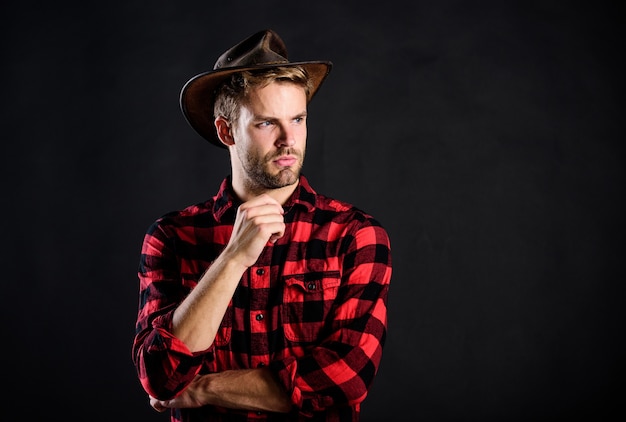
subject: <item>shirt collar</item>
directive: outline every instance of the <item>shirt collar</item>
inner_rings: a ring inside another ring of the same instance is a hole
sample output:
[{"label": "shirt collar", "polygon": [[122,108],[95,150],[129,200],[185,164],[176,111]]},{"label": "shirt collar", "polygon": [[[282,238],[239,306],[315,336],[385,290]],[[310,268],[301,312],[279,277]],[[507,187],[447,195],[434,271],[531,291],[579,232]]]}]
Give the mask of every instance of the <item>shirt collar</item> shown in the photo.
[{"label": "shirt collar", "polygon": [[[221,183],[218,193],[214,197],[213,214],[216,221],[221,221],[224,216],[229,210],[233,210],[233,217],[237,207],[242,203],[234,193],[232,188],[231,177],[227,176]],[[304,207],[309,213],[315,209],[317,192],[311,187],[305,176],[301,174],[298,185],[293,193],[286,202],[284,206],[285,210],[295,207]]]}]

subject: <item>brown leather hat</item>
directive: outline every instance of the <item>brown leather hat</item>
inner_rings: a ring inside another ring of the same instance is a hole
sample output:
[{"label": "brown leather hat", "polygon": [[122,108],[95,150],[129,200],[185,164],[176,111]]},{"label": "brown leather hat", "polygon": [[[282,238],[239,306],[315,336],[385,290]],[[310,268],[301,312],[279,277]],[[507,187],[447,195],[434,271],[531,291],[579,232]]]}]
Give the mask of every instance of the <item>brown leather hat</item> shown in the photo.
[{"label": "brown leather hat", "polygon": [[213,111],[215,96],[215,90],[221,82],[234,73],[247,70],[285,66],[301,66],[306,70],[312,83],[312,87],[308,100],[310,100],[331,70],[332,63],[328,61],[289,62],[286,46],[278,34],[271,30],[264,30],[254,34],[223,53],[215,63],[213,70],[196,75],[187,82],[181,90],[180,99],[181,110],[189,123],[201,136],[213,144],[225,148],[218,138],[215,129]]}]

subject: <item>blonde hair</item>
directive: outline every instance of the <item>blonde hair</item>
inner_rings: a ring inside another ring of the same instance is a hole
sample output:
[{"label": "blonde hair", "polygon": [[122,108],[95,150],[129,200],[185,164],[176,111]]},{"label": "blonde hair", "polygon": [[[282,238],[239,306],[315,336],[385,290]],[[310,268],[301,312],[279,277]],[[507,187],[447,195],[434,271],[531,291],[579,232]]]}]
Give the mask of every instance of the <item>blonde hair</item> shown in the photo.
[{"label": "blonde hair", "polygon": [[312,88],[310,80],[304,68],[297,66],[286,66],[238,72],[232,75],[216,89],[216,94],[214,106],[214,117],[221,116],[225,118],[232,124],[236,123],[240,115],[239,111],[241,106],[246,104],[249,94],[252,89],[261,88],[266,86],[273,82],[290,82],[302,87],[305,91],[307,98],[310,98],[310,93]]}]

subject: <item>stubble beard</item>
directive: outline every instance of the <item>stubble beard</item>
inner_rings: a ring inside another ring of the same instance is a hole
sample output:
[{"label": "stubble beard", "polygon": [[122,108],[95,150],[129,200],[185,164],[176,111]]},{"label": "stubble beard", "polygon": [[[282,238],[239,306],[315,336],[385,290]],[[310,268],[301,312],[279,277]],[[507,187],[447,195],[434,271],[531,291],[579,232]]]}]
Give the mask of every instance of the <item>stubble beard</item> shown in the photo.
[{"label": "stubble beard", "polygon": [[[246,183],[246,189],[251,192],[259,194],[268,190],[277,189],[292,185],[299,180],[304,158],[304,152],[301,152],[287,148],[285,148],[261,157],[255,155],[249,151],[244,153],[245,160],[242,161],[243,167],[247,175]],[[299,159],[293,166],[279,170],[277,173],[271,173],[269,169],[273,160],[278,157],[287,154],[293,155]]]}]

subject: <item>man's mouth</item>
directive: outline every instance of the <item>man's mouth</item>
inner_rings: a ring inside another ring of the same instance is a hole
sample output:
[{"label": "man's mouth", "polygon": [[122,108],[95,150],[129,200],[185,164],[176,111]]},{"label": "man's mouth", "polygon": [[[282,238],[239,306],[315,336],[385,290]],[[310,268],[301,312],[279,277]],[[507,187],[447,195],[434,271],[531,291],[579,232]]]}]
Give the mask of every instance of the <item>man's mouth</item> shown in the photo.
[{"label": "man's mouth", "polygon": [[273,160],[273,162],[279,166],[284,167],[288,167],[293,165],[297,162],[297,158],[296,157],[291,155],[286,155],[288,156],[281,156]]}]

